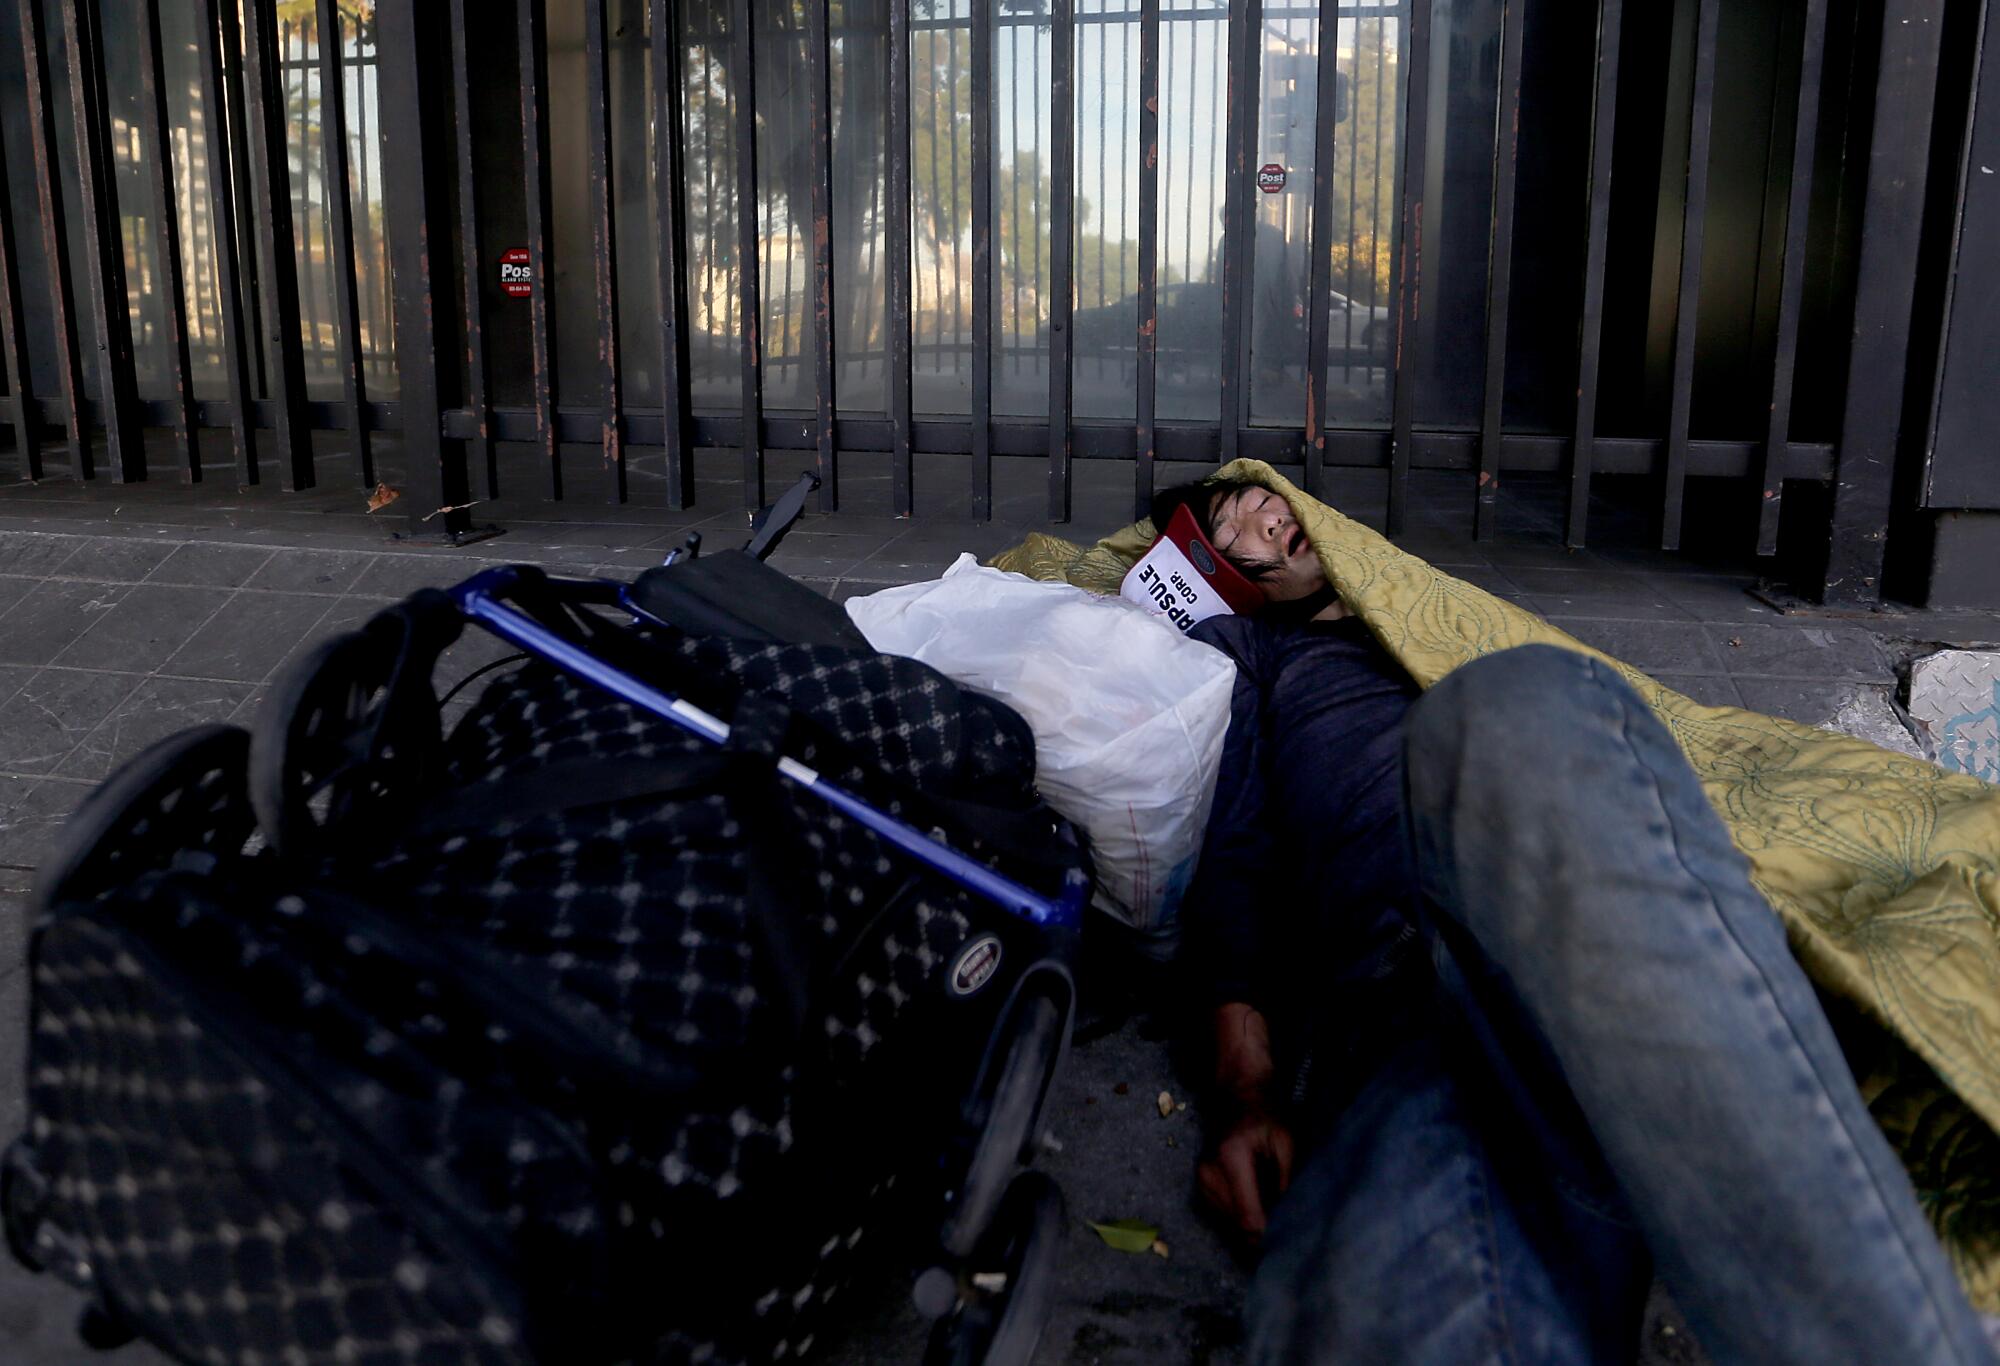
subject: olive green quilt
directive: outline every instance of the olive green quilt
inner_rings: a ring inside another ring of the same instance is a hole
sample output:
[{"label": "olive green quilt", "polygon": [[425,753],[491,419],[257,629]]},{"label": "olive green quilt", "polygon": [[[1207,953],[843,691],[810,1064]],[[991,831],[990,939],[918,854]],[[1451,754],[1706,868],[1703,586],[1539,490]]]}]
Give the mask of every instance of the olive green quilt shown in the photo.
[{"label": "olive green quilt", "polygon": [[[1671,728],[1753,868],[1753,880],[1785,921],[1793,950],[1827,1000],[1873,1113],[1900,1153],[1975,1305],[2000,1312],[2000,788],[1852,738],[1733,708],[1700,705],[1574,639],[1531,613],[1451,576],[1302,492],[1264,463],[1244,460],[1218,473],[1268,486],[1289,502],[1342,598],[1422,687],[1483,654],[1533,642],[1574,649],[1612,662]],[[1110,594],[1154,538],[1152,524],[1142,521],[1088,548],[1038,534],[992,561],[1000,568]]]}]

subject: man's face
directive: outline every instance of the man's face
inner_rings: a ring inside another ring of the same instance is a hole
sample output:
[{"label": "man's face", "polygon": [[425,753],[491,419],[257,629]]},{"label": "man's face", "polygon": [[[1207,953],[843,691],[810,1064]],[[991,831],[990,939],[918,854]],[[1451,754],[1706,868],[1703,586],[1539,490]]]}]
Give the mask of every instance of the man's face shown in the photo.
[{"label": "man's face", "polygon": [[1219,495],[1209,508],[1209,537],[1217,551],[1259,585],[1270,602],[1294,601],[1317,593],[1326,585],[1325,573],[1303,530],[1283,498],[1267,489],[1253,487]]}]

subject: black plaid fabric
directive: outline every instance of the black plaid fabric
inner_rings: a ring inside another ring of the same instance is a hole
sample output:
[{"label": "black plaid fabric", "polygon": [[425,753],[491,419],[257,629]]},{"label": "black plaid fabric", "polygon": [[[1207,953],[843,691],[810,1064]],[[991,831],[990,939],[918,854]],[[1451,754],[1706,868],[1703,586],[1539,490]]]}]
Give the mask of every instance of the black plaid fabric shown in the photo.
[{"label": "black plaid fabric", "polygon": [[[140,951],[129,924],[111,923],[113,916],[154,914],[177,929],[215,929],[213,909],[189,890],[141,886],[121,909],[65,916],[43,935],[36,951],[29,1136],[64,1224],[83,1246],[88,1278],[128,1324],[189,1360],[228,1363],[283,1359],[279,1344],[295,1347],[298,1360],[379,1363],[528,1361],[524,1316],[510,1278],[488,1273],[421,1235],[392,1196],[357,1171],[339,1134],[350,1120],[331,1107],[306,1105],[289,1073],[249,1063],[249,1055],[268,1058],[273,1035],[296,1043],[297,1031],[250,1013],[236,1039],[198,1002],[229,993],[192,983]],[[455,1104],[462,1090],[436,1093],[433,1114],[409,1129],[412,1140],[459,1129],[468,1118]],[[273,956],[245,942],[213,966],[219,976],[258,972]],[[341,1094],[363,1123],[399,1101],[393,1088]],[[331,993],[316,982],[298,1004],[304,1016],[319,1014]],[[404,1145],[414,1163],[437,1155],[435,1143]]]},{"label": "black plaid fabric", "polygon": [[773,645],[724,636],[682,636],[671,644],[684,666],[678,675],[690,692],[733,697],[746,690],[775,694],[880,768],[916,783],[1002,805],[1026,805],[1033,798],[1034,748],[1032,732],[1019,715],[991,698],[965,691],[928,666],[910,659],[817,646]]},{"label": "black plaid fabric", "polygon": [[[81,1242],[92,1283],[117,1315],[188,1360],[345,1362],[609,1360],[704,1363],[790,1359],[808,1353],[867,1238],[873,1204],[897,1179],[885,1146],[848,1141],[834,1174],[802,1153],[800,1091],[867,1109],[903,1103],[883,1061],[941,996],[941,979],[988,912],[792,784],[771,783],[751,813],[736,789],[541,804],[465,828],[442,827],[310,868],[220,860],[140,877],[88,907],[66,907],[36,939],[30,1143],[51,1184],[48,1221]],[[917,788],[1032,809],[1032,740],[1012,712],[965,696],[924,666],[847,651],[686,639],[668,647],[675,686],[726,717],[745,690],[781,697],[799,717],[790,753],[897,811]],[[543,772],[705,753],[700,741],[554,669],[531,664],[493,678],[447,741],[438,808],[489,783],[533,792]],[[784,913],[812,977],[811,1011],[794,1032],[752,913],[758,862],[783,865]],[[932,1075],[930,1095],[949,1098],[954,1083]]]}]

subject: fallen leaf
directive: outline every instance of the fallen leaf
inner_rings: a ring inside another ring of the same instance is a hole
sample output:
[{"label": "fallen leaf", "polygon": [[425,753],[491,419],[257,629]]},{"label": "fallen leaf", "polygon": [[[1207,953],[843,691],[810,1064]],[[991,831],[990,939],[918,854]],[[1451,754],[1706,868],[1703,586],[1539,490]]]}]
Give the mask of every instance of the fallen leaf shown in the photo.
[{"label": "fallen leaf", "polygon": [[1121,1096],[1129,1093],[1130,1088],[1128,1083],[1121,1082],[1114,1085],[1113,1089],[1114,1093]]},{"label": "fallen leaf", "polygon": [[1155,1238],[1150,1245],[1149,1250],[1160,1258],[1165,1259],[1169,1257],[1169,1247],[1162,1239]]},{"label": "fallen leaf", "polygon": [[1188,1107],[1187,1101],[1178,1101],[1175,1105],[1176,1112],[1185,1111]]},{"label": "fallen leaf", "polygon": [[1174,1100],[1170,1092],[1162,1090],[1159,1094],[1157,1101],[1158,1110],[1161,1117],[1166,1118],[1174,1112]]},{"label": "fallen leaf", "polygon": [[1118,1251],[1136,1254],[1147,1252],[1158,1239],[1159,1229],[1134,1217],[1105,1222],[1093,1222],[1089,1225],[1107,1245]]},{"label": "fallen leaf", "polygon": [[1734,647],[1742,647],[1743,641],[1739,635],[1735,637],[1731,637],[1728,641],[1729,646]]},{"label": "fallen leaf", "polygon": [[372,513],[390,505],[400,497],[400,492],[384,483],[378,483],[367,499],[367,512]]}]

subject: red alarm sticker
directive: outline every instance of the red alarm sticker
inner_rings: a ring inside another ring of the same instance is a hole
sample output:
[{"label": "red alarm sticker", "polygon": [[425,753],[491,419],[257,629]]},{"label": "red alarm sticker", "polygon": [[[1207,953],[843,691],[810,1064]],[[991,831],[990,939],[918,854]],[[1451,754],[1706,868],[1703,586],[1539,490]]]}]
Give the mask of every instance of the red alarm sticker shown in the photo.
[{"label": "red alarm sticker", "polygon": [[1287,179],[1287,172],[1285,167],[1277,163],[1268,163],[1259,168],[1257,175],[1257,186],[1263,193],[1272,194],[1280,192],[1285,186]]},{"label": "red alarm sticker", "polygon": [[499,283],[503,292],[510,297],[527,297],[532,293],[533,279],[529,252],[525,249],[518,248],[505,251],[499,258]]}]

